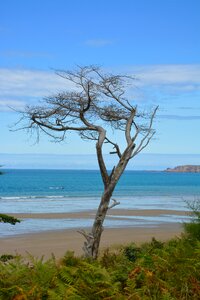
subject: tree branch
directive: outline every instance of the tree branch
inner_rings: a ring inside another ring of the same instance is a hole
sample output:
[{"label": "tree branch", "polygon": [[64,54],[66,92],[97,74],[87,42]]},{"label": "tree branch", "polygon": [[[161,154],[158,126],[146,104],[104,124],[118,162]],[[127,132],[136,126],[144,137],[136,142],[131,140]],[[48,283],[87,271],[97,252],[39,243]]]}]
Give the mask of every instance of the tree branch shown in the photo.
[{"label": "tree branch", "polygon": [[77,232],[84,236],[87,241],[91,241],[90,240],[95,238],[93,236],[92,233],[88,233],[84,230],[78,230]]},{"label": "tree branch", "polygon": [[75,131],[79,131],[94,130],[94,128],[86,127],[78,127],[66,126],[58,127],[53,125],[49,125],[46,123],[38,121],[34,115],[31,119],[32,119],[34,123],[38,125],[49,129],[52,130],[61,132],[62,131],[66,131],[70,130]]},{"label": "tree branch", "polygon": [[98,127],[99,136],[97,144],[96,142],[96,147],[98,162],[100,168],[102,179],[103,179],[104,187],[107,187],[109,183],[109,178],[107,170],[105,164],[102,152],[102,148],[104,141],[106,137],[106,132],[102,127],[98,126],[97,129]]},{"label": "tree branch", "polygon": [[107,208],[110,209],[111,209],[116,206],[120,204],[121,203],[116,200],[117,199],[112,198],[111,200],[114,202]]},{"label": "tree branch", "polygon": [[133,109],[130,114],[130,116],[127,121],[125,132],[126,140],[128,145],[132,144],[133,142],[132,138],[131,137],[131,129],[133,121],[134,118],[136,113],[136,109]]},{"label": "tree branch", "polygon": [[111,140],[106,137],[105,139],[107,143],[109,143],[114,146],[114,148],[117,150],[113,152],[110,152],[110,154],[117,154],[119,158],[121,158],[121,154],[120,149],[117,143],[112,142]]},{"label": "tree branch", "polygon": [[153,131],[152,128],[153,120],[154,120],[156,113],[158,109],[158,105],[154,110],[151,116],[149,125],[147,129],[147,133],[144,136],[140,142],[140,143],[136,149],[135,149],[133,154],[131,158],[133,157],[143,150],[149,143],[155,133],[154,129]]}]

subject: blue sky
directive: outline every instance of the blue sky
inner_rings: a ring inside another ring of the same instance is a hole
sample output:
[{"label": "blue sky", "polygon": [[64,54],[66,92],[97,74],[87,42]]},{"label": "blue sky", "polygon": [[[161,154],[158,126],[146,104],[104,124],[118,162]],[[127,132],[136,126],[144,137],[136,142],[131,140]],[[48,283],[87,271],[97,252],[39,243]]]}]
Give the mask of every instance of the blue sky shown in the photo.
[{"label": "blue sky", "polygon": [[[76,155],[75,161],[81,163],[82,155],[94,155],[94,145],[80,141],[79,137],[70,135],[64,144],[60,145],[50,142],[48,138],[42,136],[39,144],[35,144],[33,139],[24,132],[13,132],[8,129],[19,119],[19,115],[8,108],[23,109],[24,105],[37,103],[39,99],[52,93],[68,87],[66,82],[54,74],[54,69],[71,69],[77,64],[83,65],[94,64],[101,65],[103,69],[117,73],[133,74],[137,77],[133,98],[139,107],[148,107],[159,104],[159,110],[155,123],[156,137],[145,150],[144,154],[152,158],[152,154],[160,154],[159,158],[155,155],[155,169],[172,163],[169,157],[174,157],[173,163],[176,164],[178,154],[182,155],[181,163],[193,163],[200,164],[200,141],[199,137],[200,125],[200,39],[199,35],[200,25],[200,0],[153,0],[95,1],[33,0],[25,1],[21,0],[15,1],[1,1],[0,8],[0,123],[1,152],[0,163],[15,167],[20,165],[19,154],[27,154],[26,166],[31,168],[34,155],[49,154],[65,155],[72,154]],[[142,155],[136,162],[137,168],[145,168]],[[52,160],[52,167],[56,167],[58,162],[49,158],[46,167]],[[38,159],[35,165],[45,167]],[[10,161],[5,159],[5,155],[9,155]]]}]

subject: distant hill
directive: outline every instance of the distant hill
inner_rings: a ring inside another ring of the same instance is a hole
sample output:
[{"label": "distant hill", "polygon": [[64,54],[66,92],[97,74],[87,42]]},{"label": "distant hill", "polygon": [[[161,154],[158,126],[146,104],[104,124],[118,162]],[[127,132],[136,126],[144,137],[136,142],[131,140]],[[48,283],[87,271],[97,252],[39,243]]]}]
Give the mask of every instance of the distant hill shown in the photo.
[{"label": "distant hill", "polygon": [[174,168],[168,168],[164,171],[167,172],[189,172],[200,173],[200,165],[183,165],[181,166],[177,166]]}]

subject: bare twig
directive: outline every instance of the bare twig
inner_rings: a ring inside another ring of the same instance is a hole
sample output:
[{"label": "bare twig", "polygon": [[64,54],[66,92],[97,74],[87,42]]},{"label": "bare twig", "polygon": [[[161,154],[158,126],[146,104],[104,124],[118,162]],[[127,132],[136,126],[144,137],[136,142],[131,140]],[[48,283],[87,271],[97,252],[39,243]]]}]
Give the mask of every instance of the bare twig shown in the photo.
[{"label": "bare twig", "polygon": [[111,200],[114,202],[107,208],[110,209],[111,209],[116,206],[120,204],[120,202],[113,198]]}]

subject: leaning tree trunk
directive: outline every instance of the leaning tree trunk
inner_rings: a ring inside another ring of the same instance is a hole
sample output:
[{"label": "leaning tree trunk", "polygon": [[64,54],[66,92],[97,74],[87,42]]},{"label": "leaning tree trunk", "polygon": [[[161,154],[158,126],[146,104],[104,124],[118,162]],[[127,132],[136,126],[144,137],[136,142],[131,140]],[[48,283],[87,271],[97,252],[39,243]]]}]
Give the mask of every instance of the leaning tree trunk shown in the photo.
[{"label": "leaning tree trunk", "polygon": [[[103,231],[103,225],[108,209],[110,208],[109,205],[113,192],[120,177],[124,171],[128,162],[131,158],[132,152],[134,146],[131,146],[126,149],[121,157],[117,166],[113,171],[111,176],[109,178],[109,182],[106,186],[102,195],[101,199],[95,218],[92,228],[91,233],[87,234],[83,231],[79,233],[82,233],[86,239],[84,243],[83,250],[86,257],[91,257],[94,259],[96,259],[98,255],[99,248],[101,236]],[[110,206],[115,206],[115,204]]]},{"label": "leaning tree trunk", "polygon": [[99,247],[102,231],[103,233],[103,224],[108,210],[109,204],[112,194],[114,187],[113,189],[111,186],[104,190],[99,207],[98,208],[95,218],[92,228],[91,232],[86,238],[83,249],[86,257],[91,257],[95,259],[97,258],[98,254]]}]

